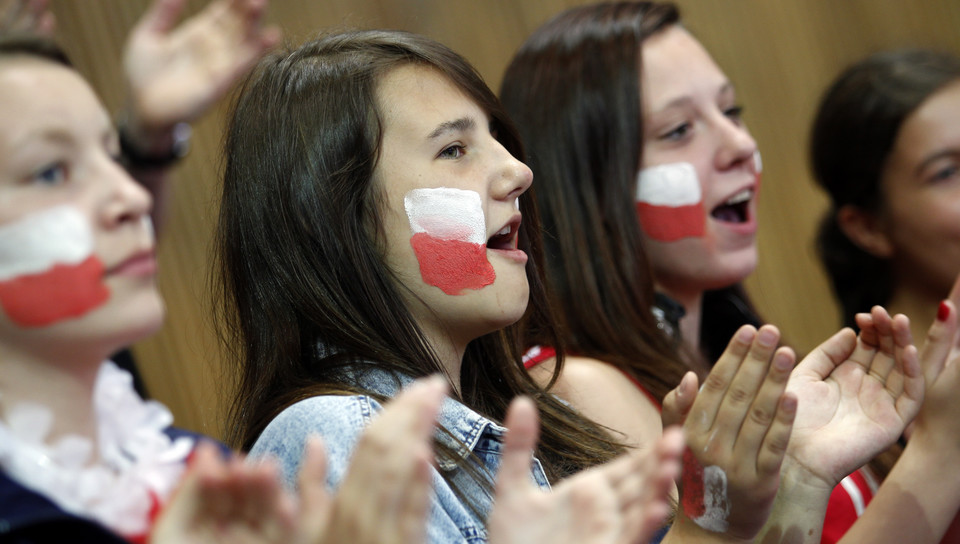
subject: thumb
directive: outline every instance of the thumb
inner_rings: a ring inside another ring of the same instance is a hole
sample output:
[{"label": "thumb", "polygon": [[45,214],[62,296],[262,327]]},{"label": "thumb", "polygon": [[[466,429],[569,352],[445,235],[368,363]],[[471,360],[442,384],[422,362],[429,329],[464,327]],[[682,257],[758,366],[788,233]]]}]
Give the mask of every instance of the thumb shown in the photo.
[{"label": "thumb", "polygon": [[508,429],[504,442],[503,461],[497,478],[496,489],[498,495],[531,485],[530,474],[532,459],[532,453],[537,443],[539,432],[539,423],[536,408],[532,400],[527,397],[518,397],[512,401],[508,409],[505,424]]}]

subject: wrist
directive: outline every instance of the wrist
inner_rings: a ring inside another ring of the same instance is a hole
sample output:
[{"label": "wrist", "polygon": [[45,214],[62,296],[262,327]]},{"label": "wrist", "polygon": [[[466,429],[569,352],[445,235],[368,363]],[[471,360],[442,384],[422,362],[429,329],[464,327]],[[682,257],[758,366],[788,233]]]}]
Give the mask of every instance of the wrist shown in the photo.
[{"label": "wrist", "polygon": [[183,123],[160,127],[148,127],[138,122],[134,116],[125,114],[118,119],[117,126],[122,158],[125,165],[130,169],[147,170],[168,168],[183,158],[189,150],[190,139],[192,130],[189,124]]}]

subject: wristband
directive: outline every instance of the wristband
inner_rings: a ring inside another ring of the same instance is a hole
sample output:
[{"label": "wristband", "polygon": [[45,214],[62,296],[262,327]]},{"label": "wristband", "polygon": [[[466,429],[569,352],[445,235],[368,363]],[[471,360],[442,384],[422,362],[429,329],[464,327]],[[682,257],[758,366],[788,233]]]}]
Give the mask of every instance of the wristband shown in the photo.
[{"label": "wristband", "polygon": [[188,123],[177,123],[171,130],[172,141],[168,152],[158,155],[144,152],[134,143],[127,131],[125,123],[121,122],[118,125],[119,142],[122,159],[125,165],[132,169],[148,170],[153,169],[166,169],[183,158],[189,150],[192,130]]}]

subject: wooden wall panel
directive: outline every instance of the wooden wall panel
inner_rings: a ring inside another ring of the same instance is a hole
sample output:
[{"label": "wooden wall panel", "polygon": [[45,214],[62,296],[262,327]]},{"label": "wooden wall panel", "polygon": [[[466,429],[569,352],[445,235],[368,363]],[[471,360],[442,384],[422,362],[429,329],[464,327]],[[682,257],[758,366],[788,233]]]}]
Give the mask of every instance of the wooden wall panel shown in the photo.
[{"label": "wooden wall panel", "polygon": [[[763,152],[765,169],[760,209],[760,266],[747,285],[767,319],[779,325],[797,348],[807,351],[837,327],[836,309],[812,249],[812,236],[826,202],[810,182],[805,154],[808,126],[821,89],[846,64],[876,50],[900,46],[929,46],[960,53],[960,3],[950,0],[880,0],[680,0],[687,26],[701,39],[733,81],[746,108],[746,119]],[[211,331],[207,282],[212,228],[215,220],[220,138],[223,109],[197,123],[193,151],[178,170],[173,205],[160,243],[161,287],[168,304],[168,324],[160,334],[134,347],[152,394],[172,408],[180,425],[219,436],[220,430],[218,398],[227,393],[220,375],[220,354]],[[290,42],[298,43],[322,28],[355,27],[397,28],[423,33],[444,42],[471,60],[496,90],[508,59],[527,34],[556,12],[584,1],[566,0],[354,0],[273,0],[269,19],[283,27]],[[111,110],[117,110],[124,94],[117,61],[124,36],[147,4],[146,0],[55,0],[52,6],[58,18],[61,39],[82,72],[89,77]],[[188,11],[199,10],[205,2],[189,0]]]}]

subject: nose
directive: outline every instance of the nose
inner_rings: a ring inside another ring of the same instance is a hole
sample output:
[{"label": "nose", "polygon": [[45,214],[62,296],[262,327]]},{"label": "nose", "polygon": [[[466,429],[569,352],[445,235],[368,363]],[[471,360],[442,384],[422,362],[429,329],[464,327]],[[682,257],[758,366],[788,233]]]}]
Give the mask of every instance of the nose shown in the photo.
[{"label": "nose", "polygon": [[499,172],[494,183],[493,191],[493,197],[498,200],[504,200],[509,201],[515,199],[528,190],[532,183],[533,177],[532,170],[524,163],[517,159],[504,148],[501,146],[503,157]]},{"label": "nose", "polygon": [[744,124],[724,116],[718,128],[721,144],[716,155],[717,168],[722,171],[731,168],[737,167],[751,161],[757,149],[757,145]]},{"label": "nose", "polygon": [[110,158],[106,158],[103,163],[101,178],[105,188],[105,198],[101,217],[107,227],[114,227],[128,223],[140,223],[153,209],[153,199],[149,192],[129,175],[123,167]]}]

